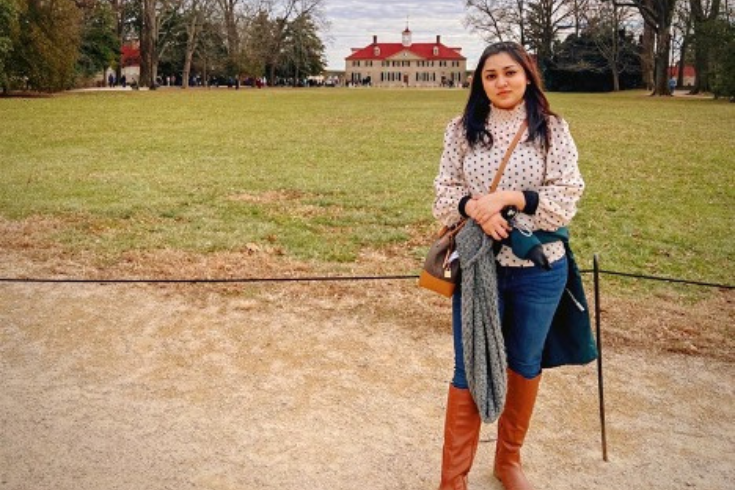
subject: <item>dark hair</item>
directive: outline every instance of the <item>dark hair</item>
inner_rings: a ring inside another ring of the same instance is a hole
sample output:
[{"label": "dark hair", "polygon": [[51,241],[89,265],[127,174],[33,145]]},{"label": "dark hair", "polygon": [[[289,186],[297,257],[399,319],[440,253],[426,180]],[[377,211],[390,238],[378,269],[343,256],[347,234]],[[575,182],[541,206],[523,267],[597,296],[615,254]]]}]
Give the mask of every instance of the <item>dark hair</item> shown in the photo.
[{"label": "dark hair", "polygon": [[506,53],[514,59],[523,69],[529,83],[524,94],[527,115],[529,136],[528,141],[540,140],[547,149],[550,141],[547,120],[549,116],[559,117],[550,110],[549,103],[543,91],[542,80],[535,62],[520,44],[513,42],[501,42],[490,45],[486,48],[480,58],[474,72],[469,96],[462,119],[463,124],[469,145],[473,147],[479,143],[491,147],[493,143],[492,136],[486,128],[486,122],[491,110],[491,103],[483,87],[482,73],[486,60],[491,56],[502,53]]}]

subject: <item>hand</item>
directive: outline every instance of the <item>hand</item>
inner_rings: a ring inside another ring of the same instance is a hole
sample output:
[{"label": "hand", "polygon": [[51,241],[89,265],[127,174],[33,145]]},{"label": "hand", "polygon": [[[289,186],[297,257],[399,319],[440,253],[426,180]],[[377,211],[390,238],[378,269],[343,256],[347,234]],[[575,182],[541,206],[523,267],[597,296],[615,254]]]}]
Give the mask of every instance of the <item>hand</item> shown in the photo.
[{"label": "hand", "polygon": [[478,196],[473,196],[471,200],[469,200],[465,208],[468,215],[481,225],[488,221],[492,216],[497,214],[502,210],[504,206],[501,193],[493,193],[488,195]]},{"label": "hand", "polygon": [[467,204],[465,208],[467,215],[474,219],[481,225],[493,216],[501,212],[501,210],[507,206],[514,206],[521,211],[525,206],[525,197],[521,191],[499,191],[490,194],[479,196],[474,196]]},{"label": "hand", "polygon": [[484,222],[480,224],[484,232],[496,241],[501,241],[509,236],[510,229],[512,229],[508,222],[504,219],[500,213],[497,213]]}]

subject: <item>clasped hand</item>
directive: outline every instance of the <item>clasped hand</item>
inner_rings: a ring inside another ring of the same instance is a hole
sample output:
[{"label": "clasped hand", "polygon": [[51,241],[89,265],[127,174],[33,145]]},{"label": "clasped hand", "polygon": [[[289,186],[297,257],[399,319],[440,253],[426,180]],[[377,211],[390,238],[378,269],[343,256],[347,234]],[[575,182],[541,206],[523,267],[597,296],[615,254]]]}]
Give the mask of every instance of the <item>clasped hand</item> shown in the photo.
[{"label": "clasped hand", "polygon": [[504,207],[508,204],[506,197],[501,193],[492,193],[485,195],[472,197],[467,203],[465,210],[468,216],[475,220],[481,227],[483,231],[495,240],[500,241],[508,237],[512,228],[508,222],[502,217],[501,212]]}]

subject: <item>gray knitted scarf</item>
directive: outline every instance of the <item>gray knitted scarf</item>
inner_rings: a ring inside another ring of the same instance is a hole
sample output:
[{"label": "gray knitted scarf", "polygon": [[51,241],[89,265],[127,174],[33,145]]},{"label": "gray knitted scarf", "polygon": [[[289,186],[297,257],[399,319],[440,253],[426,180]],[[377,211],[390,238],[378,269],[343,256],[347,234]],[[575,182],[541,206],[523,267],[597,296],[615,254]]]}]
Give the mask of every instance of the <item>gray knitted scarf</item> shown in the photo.
[{"label": "gray knitted scarf", "polygon": [[491,238],[486,235],[479,225],[473,220],[469,220],[456,237],[458,254],[460,258],[462,298],[461,306],[462,322],[462,342],[464,353],[464,362],[469,387],[483,422],[493,422],[498,418],[503,408],[506,390],[506,356],[501,324],[498,308],[498,294],[496,270]]}]

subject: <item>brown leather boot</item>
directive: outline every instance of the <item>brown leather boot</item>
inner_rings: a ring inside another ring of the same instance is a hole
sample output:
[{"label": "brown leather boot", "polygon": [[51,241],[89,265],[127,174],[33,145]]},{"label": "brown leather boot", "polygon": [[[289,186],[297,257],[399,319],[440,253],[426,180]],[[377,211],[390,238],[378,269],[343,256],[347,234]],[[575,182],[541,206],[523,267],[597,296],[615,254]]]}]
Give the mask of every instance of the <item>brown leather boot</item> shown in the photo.
[{"label": "brown leather boot", "polygon": [[467,490],[467,476],[471,468],[479,440],[481,421],[479,413],[474,401],[468,389],[459,389],[450,385],[448,397],[445,426],[441,481],[439,490]]},{"label": "brown leather boot", "polygon": [[541,375],[529,380],[508,368],[507,372],[508,378],[505,406],[498,423],[498,437],[495,456],[494,474],[502,483],[506,490],[534,490],[526,478],[522,470],[520,453],[529,425],[538,391]]}]

